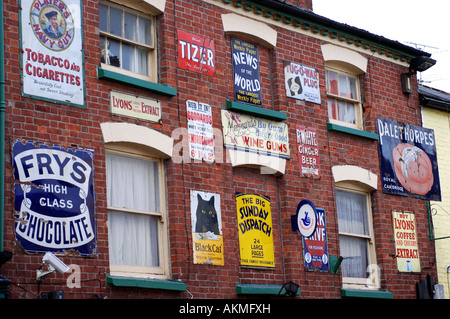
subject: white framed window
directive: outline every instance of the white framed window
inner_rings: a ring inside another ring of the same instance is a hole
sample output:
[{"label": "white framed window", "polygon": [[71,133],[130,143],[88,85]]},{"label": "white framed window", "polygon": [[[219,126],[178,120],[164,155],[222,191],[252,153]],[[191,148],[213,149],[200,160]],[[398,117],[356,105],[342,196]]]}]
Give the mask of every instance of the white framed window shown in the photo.
[{"label": "white framed window", "polygon": [[155,38],[156,34],[155,27],[156,21],[154,16],[150,14],[107,2],[99,2],[99,22],[101,54],[101,65],[103,68],[121,72],[128,75],[155,82],[157,82],[157,74],[156,43]]},{"label": "white framed window", "polygon": [[165,279],[169,278],[167,232],[165,223],[166,217],[166,207],[164,167],[163,160],[140,153],[130,153],[115,149],[107,149],[106,157],[108,222],[108,230],[110,269],[111,275]]},{"label": "white framed window", "polygon": [[340,251],[340,255],[344,258],[340,266],[344,288],[360,288],[379,289],[379,274],[376,259],[375,244],[373,231],[370,193],[350,183],[340,183],[336,188],[336,204],[338,223]]},{"label": "white framed window", "polygon": [[346,72],[342,70],[329,68],[325,70],[326,76],[327,101],[328,107],[329,121],[337,124],[359,129],[363,129],[362,110],[360,96],[360,89],[359,78],[351,73]]}]

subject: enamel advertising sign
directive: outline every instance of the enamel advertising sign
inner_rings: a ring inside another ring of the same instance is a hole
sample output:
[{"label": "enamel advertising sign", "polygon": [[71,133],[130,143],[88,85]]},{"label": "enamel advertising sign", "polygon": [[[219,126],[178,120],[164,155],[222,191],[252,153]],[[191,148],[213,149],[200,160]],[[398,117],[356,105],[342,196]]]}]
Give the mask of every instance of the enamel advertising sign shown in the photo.
[{"label": "enamel advertising sign", "polygon": [[434,130],[382,118],[378,118],[376,123],[379,137],[379,152],[382,184],[383,190],[386,193],[408,196],[412,195],[422,199],[440,201],[441,195]]},{"label": "enamel advertising sign", "polygon": [[206,264],[222,266],[224,265],[224,257],[223,242],[222,225],[220,205],[220,194],[208,193],[192,190],[190,191],[191,203],[191,216],[193,247],[193,254],[194,264]]},{"label": "enamel advertising sign", "polygon": [[300,168],[300,172],[302,176],[317,178],[321,177],[320,176],[320,166],[319,151],[317,133],[315,129],[304,126],[297,125],[296,130],[297,141],[299,162]]},{"label": "enamel advertising sign", "polygon": [[161,102],[145,98],[139,97],[132,95],[111,91],[110,94],[110,103],[111,113],[116,114],[122,115],[135,118],[138,118],[154,122],[158,122],[161,118]]},{"label": "enamel advertising sign", "polygon": [[259,65],[258,54],[256,45],[242,40],[231,38],[233,70],[234,76],[234,88],[236,101],[243,102],[255,105],[262,105],[260,76],[259,75]]},{"label": "enamel advertising sign", "polygon": [[304,255],[304,261],[305,267],[312,271],[316,270],[323,271],[328,271],[329,267],[329,261],[327,241],[327,235],[325,217],[325,210],[316,207],[317,219],[317,225],[315,230],[313,234],[309,237],[302,237],[303,241]]},{"label": "enamel advertising sign", "polygon": [[84,106],[84,79],[81,18],[81,0],[21,0],[21,20],[20,27],[21,33],[23,91],[24,95],[81,106]]},{"label": "enamel advertising sign", "polygon": [[291,158],[290,157],[289,140],[288,127],[286,123],[273,121],[233,112],[228,110],[222,110],[222,122],[224,142],[226,148],[248,151],[260,154],[275,156],[287,159]]},{"label": "enamel advertising sign", "polygon": [[201,37],[181,30],[177,30],[178,38],[178,66],[182,69],[184,69],[199,73],[206,74],[210,76],[213,76],[215,72],[215,54],[214,41],[210,39]]},{"label": "enamel advertising sign", "polygon": [[50,146],[41,143],[29,141],[25,142],[19,140],[13,145],[14,187],[15,196],[14,207],[16,220],[15,227],[15,235],[17,240],[27,252],[58,252],[69,251],[78,253],[83,256],[91,255],[96,253],[96,232],[94,204],[95,198],[93,182],[93,151],[70,148],[64,148],[56,145]]},{"label": "enamel advertising sign", "polygon": [[286,96],[292,98],[306,101],[318,104],[321,104],[319,80],[319,74],[316,69],[292,62],[284,61],[284,72],[285,80]]},{"label": "enamel advertising sign", "polygon": [[204,160],[207,162],[214,162],[214,136],[212,122],[212,110],[210,105],[203,103],[190,100],[186,100],[186,104],[188,120],[189,150],[190,158],[197,160]]},{"label": "enamel advertising sign", "polygon": [[397,263],[398,271],[403,272],[420,272],[421,269],[420,262],[418,244],[416,229],[415,214],[410,212],[392,211],[394,231],[396,254],[395,252]]},{"label": "enamel advertising sign", "polygon": [[270,198],[266,196],[236,192],[236,197],[237,217],[239,240],[241,266],[245,268],[257,268],[270,269],[275,268],[272,220],[270,202]]}]

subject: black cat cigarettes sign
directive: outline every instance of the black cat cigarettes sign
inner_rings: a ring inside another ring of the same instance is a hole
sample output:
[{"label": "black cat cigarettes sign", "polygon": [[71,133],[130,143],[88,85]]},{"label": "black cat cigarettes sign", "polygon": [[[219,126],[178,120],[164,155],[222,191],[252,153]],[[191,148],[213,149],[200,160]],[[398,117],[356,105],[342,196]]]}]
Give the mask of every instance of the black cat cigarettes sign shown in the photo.
[{"label": "black cat cigarettes sign", "polygon": [[222,227],[220,205],[220,195],[218,194],[201,192],[199,191],[191,190],[190,194],[191,200],[191,216],[194,264],[207,264],[223,266],[224,265],[223,242]]}]

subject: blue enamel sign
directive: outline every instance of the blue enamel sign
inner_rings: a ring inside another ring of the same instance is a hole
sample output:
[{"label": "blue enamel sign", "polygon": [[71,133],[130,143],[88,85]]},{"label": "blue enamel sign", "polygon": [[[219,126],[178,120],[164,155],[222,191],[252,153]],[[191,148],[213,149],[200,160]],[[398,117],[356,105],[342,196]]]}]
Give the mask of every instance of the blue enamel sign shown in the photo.
[{"label": "blue enamel sign", "polygon": [[327,241],[327,237],[325,217],[325,211],[320,208],[316,208],[317,216],[317,226],[315,231],[313,235],[309,237],[303,237],[304,259],[304,264],[307,269],[312,271],[316,270],[323,271],[328,271],[329,267],[329,261]]},{"label": "blue enamel sign", "polygon": [[407,196],[413,196],[422,199],[440,201],[441,195],[434,130],[426,128],[382,118],[377,118],[377,129],[379,137],[379,154],[382,186],[385,193]]},{"label": "blue enamel sign", "polygon": [[94,155],[93,151],[71,148],[65,148],[55,145],[50,146],[37,142],[19,140],[13,145],[14,187],[15,196],[14,207],[16,220],[15,225],[15,235],[17,240],[27,252],[70,252],[85,256],[96,254],[96,228],[94,206],[95,198],[93,180],[93,159]]},{"label": "blue enamel sign", "polygon": [[257,46],[242,40],[236,39],[231,39],[234,82],[235,97],[237,102],[243,102],[255,105],[262,105],[261,96],[261,88],[259,72],[259,64]]}]

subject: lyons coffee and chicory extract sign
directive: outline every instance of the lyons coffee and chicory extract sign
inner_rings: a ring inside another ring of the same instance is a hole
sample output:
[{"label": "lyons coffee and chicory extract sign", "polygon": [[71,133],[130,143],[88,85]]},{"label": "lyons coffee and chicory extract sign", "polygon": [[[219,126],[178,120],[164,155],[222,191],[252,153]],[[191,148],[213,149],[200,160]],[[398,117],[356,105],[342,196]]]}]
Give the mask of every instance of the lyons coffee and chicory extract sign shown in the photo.
[{"label": "lyons coffee and chicory extract sign", "polygon": [[16,238],[26,252],[57,252],[70,251],[84,256],[96,254],[96,232],[94,204],[95,198],[93,180],[93,151],[70,148],[64,148],[56,145],[50,146],[41,143],[29,141],[25,142],[19,140],[13,145],[14,187],[15,196],[14,205],[14,210],[16,214],[15,233]]},{"label": "lyons coffee and chicory extract sign", "polygon": [[81,16],[81,0],[59,0],[55,1],[33,0],[20,0],[21,12],[21,35],[23,90],[24,95],[60,102],[84,106],[84,78]]},{"label": "lyons coffee and chicory extract sign", "polygon": [[396,251],[396,256],[398,271],[403,272],[420,272],[421,269],[416,228],[415,214],[410,212],[392,211],[395,243]]},{"label": "lyons coffee and chicory extract sign", "polygon": [[287,124],[283,122],[277,122],[238,113],[227,110],[222,110],[222,122],[224,142],[225,147],[228,148],[247,151],[265,155],[269,155],[289,159],[290,157],[288,130]]},{"label": "lyons coffee and chicory extract sign", "polygon": [[376,123],[379,137],[379,151],[381,174],[382,186],[385,193],[395,194],[407,196],[411,195],[423,199],[441,201],[441,196],[434,130],[404,123],[400,123],[388,119],[378,118]]},{"label": "lyons coffee and chicory extract sign", "polygon": [[272,219],[270,203],[270,198],[266,196],[236,192],[237,221],[238,225],[241,266],[245,268],[263,268],[271,269],[275,267]]},{"label": "lyons coffee and chicory extract sign", "polygon": [[237,102],[243,102],[255,105],[262,105],[261,96],[261,86],[259,72],[259,65],[258,54],[256,45],[242,40],[231,38],[233,70],[234,76],[234,84],[235,98]]},{"label": "lyons coffee and chicory extract sign", "polygon": [[195,72],[210,75],[208,76],[213,76],[215,71],[215,54],[214,41],[210,39],[201,37],[178,29],[178,66],[183,69],[189,70]]},{"label": "lyons coffee and chicory extract sign", "polygon": [[111,113],[118,114],[130,117],[143,119],[154,122],[158,122],[161,118],[161,103],[157,101],[122,93],[111,91],[110,94],[110,105]]}]

